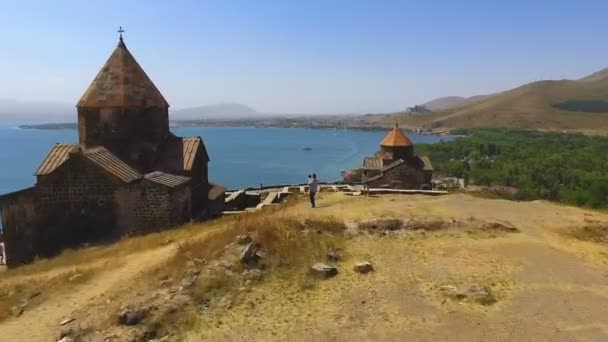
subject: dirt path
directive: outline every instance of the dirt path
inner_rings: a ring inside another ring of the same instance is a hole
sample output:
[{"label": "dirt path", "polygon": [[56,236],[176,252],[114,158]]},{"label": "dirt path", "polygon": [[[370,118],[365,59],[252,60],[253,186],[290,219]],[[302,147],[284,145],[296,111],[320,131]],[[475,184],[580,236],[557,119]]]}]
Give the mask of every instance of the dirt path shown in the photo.
[{"label": "dirt path", "polygon": [[109,268],[98,273],[91,279],[77,287],[69,294],[51,297],[38,306],[26,311],[20,316],[0,323],[0,333],[2,341],[55,341],[57,334],[60,329],[60,322],[67,318],[71,318],[73,313],[86,307],[89,302],[113,290],[127,285],[140,274],[157,265],[161,261],[171,256],[175,249],[174,244],[131,255],[126,258],[123,263],[116,268]]}]

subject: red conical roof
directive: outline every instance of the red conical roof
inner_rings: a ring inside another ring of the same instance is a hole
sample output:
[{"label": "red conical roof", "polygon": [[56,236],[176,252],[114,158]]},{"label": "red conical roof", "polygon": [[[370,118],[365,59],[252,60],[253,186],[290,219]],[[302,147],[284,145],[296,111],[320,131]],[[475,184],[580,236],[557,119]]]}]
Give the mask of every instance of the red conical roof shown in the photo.
[{"label": "red conical roof", "polygon": [[413,146],[413,142],[406,136],[404,135],[398,127],[397,123],[394,128],[387,134],[385,138],[381,141],[380,146],[390,147],[407,146]]},{"label": "red conical roof", "polygon": [[118,45],[105,64],[101,69],[78,103],[76,107],[133,107],[148,108],[152,107],[163,108],[169,108],[168,103],[128,50],[121,37]]}]

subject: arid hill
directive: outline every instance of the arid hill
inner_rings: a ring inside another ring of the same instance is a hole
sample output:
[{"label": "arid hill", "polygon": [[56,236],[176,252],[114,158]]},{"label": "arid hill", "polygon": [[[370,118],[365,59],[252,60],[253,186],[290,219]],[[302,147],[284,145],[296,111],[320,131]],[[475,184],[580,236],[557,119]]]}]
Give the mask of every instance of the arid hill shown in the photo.
[{"label": "arid hill", "polygon": [[447,110],[454,108],[459,107],[479,102],[488,97],[493,95],[476,95],[478,96],[467,97],[453,96],[449,96],[437,98],[427,102],[423,104],[426,108],[430,110],[435,112]]},{"label": "arid hill", "polygon": [[404,126],[415,128],[452,128],[497,127],[528,128],[548,130],[567,130],[608,132],[608,68],[578,80],[553,80],[534,82],[503,92],[486,97],[453,101],[449,100],[445,105],[440,101],[436,112],[425,115],[412,115],[401,113],[368,117],[357,124],[362,125],[364,121],[373,126],[383,125],[390,126],[397,117]]},{"label": "arid hill", "polygon": [[[438,197],[395,195],[365,198],[322,192],[319,199],[320,208],[312,210],[303,199],[263,211],[125,240],[115,244],[69,251],[58,257],[0,273],[0,332],[4,341],[53,341],[66,336],[76,341],[148,341],[156,338],[165,341],[284,341],[308,341],[499,340],[528,341],[549,340],[572,341],[607,340],[608,328],[605,312],[608,302],[608,214],[540,201],[524,202],[484,199],[461,194]],[[337,269],[317,267],[315,273],[309,268],[319,261]]]}]

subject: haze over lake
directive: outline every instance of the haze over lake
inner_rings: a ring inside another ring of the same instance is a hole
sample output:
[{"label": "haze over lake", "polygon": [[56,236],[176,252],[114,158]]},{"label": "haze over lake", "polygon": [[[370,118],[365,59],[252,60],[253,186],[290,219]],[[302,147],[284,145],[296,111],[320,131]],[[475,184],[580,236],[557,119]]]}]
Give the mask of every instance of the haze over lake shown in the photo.
[{"label": "haze over lake", "polygon": [[[181,127],[171,129],[178,136],[201,136],[204,140],[211,159],[209,164],[211,181],[224,185],[230,189],[257,186],[264,184],[298,183],[305,182],[307,174],[316,172],[322,181],[334,181],[340,179],[340,170],[360,167],[364,156],[373,154],[378,148],[379,143],[386,133],[382,131],[323,130],[298,128],[203,127]],[[18,124],[0,124],[0,144],[3,148],[0,158],[0,194],[11,192],[33,185],[35,181],[34,173],[52,146],[58,142],[78,142],[76,130],[30,130],[16,128]],[[407,134],[416,143],[432,143],[452,138],[423,135]],[[310,147],[311,151],[305,151],[304,147]]]}]

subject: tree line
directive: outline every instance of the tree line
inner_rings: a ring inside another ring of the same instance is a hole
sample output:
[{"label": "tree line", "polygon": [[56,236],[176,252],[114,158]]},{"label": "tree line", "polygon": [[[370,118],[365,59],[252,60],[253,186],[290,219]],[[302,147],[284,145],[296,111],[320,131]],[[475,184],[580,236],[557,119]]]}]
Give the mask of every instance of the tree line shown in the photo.
[{"label": "tree line", "polygon": [[594,208],[608,207],[608,138],[604,137],[577,134],[494,128],[455,130],[456,135],[465,135],[452,141],[417,145],[417,153],[429,155],[437,173],[463,178],[470,184],[491,186],[497,185],[514,187],[518,189],[515,199],[524,200],[545,199]]}]

